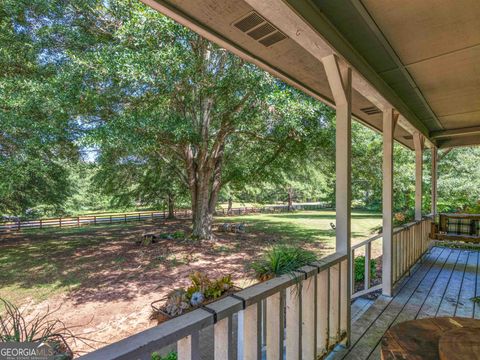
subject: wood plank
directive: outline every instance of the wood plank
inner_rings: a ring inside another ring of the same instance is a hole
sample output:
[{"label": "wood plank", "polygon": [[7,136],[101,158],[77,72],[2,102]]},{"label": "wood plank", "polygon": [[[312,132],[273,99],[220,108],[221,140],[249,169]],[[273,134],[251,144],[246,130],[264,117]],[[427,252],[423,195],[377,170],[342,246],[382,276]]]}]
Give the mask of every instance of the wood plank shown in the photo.
[{"label": "wood plank", "polygon": [[177,352],[178,360],[200,360],[199,341],[198,331],[177,341]]},{"label": "wood plank", "polygon": [[317,315],[317,324],[316,328],[317,338],[317,355],[323,355],[327,351],[328,347],[329,319],[329,270],[324,270],[317,275],[317,284],[316,288],[317,294],[317,307],[316,311]]},{"label": "wood plank", "polygon": [[446,248],[437,259],[435,263],[428,271],[423,279],[405,304],[395,320],[390,326],[394,325],[401,322],[415,319],[426,299],[433,285],[437,279],[444,265],[448,259],[450,251]]},{"label": "wood plank", "polygon": [[374,300],[368,299],[361,297],[355,300],[352,304],[352,323],[356,322],[368,309],[374,302]]},{"label": "wood plank", "polygon": [[284,325],[283,316],[284,312],[282,294],[283,293],[279,292],[267,298],[266,311],[267,316],[266,329],[266,350],[267,360],[283,360],[283,344],[284,340],[283,331]]},{"label": "wood plank", "polygon": [[455,316],[466,317],[473,317],[474,311],[474,304],[471,298],[475,297],[476,277],[477,266],[478,258],[478,251],[471,251],[470,250],[461,288],[459,298],[457,302],[457,307],[455,311]]},{"label": "wood plank", "polygon": [[434,317],[440,305],[442,299],[445,292],[454,268],[460,254],[460,251],[456,250],[449,250],[450,253],[448,259],[441,270],[440,274],[432,288],[426,300],[422,306],[417,316],[420,319],[428,317]]},{"label": "wood plank", "polygon": [[243,327],[239,330],[242,331],[244,341],[243,346],[243,358],[246,360],[257,360],[261,359],[261,333],[260,328],[261,318],[260,307],[260,303],[256,303],[247,307],[243,312]]},{"label": "wood plank", "polygon": [[300,329],[300,306],[301,302],[300,295],[300,285],[296,284],[286,289],[286,335],[285,333],[286,341],[285,340],[286,348],[286,358],[289,359],[296,360],[300,359],[300,336],[301,338]]},{"label": "wood plank", "polygon": [[427,274],[429,269],[433,266],[437,259],[442,254],[443,248],[439,253],[429,254],[426,259],[421,265],[419,269],[409,280],[397,295],[392,300],[381,314],[374,320],[374,324],[368,328],[359,340],[350,350],[344,359],[367,359],[371,352],[374,350],[384,333],[392,323],[403,307]]},{"label": "wood plank", "polygon": [[436,315],[437,317],[444,316],[453,316],[455,311],[459,295],[464,273],[468,257],[468,251],[461,251],[457,262],[454,269],[443,298],[437,313]]},{"label": "wood plank", "polygon": [[[397,323],[414,319],[428,294],[430,288],[437,278],[443,265],[447,260],[450,253],[449,251],[443,251],[434,264],[428,271],[426,275],[394,321],[390,324],[389,328]],[[374,348],[374,349],[368,357],[368,359],[380,359],[381,341],[381,337]]]},{"label": "wood plank", "polygon": [[231,317],[227,317],[222,319],[214,325],[214,360],[229,360],[233,359],[232,344],[233,346],[232,335],[232,321]]},{"label": "wood plank", "polygon": [[315,318],[316,290],[316,277],[314,276],[308,279],[303,281],[302,287],[301,306],[301,316],[302,320],[301,337],[301,358],[304,360],[312,360],[316,359],[316,339]]},{"label": "wood plank", "polygon": [[340,336],[340,264],[336,264],[331,266],[329,270],[329,297],[329,345],[335,344]]}]

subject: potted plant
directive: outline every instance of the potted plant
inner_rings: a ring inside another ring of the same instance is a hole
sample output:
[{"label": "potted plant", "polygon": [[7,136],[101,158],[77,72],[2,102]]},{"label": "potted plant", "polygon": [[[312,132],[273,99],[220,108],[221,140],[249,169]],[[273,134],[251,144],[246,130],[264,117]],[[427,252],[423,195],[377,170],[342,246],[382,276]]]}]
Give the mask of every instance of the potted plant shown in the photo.
[{"label": "potted plant", "polygon": [[230,274],[211,280],[205,273],[199,272],[195,272],[190,275],[191,285],[185,289],[176,289],[171,292],[164,298],[151,303],[152,310],[151,319],[156,320],[158,324],[193,310],[203,305],[205,305],[239,290],[239,288],[234,285]]}]

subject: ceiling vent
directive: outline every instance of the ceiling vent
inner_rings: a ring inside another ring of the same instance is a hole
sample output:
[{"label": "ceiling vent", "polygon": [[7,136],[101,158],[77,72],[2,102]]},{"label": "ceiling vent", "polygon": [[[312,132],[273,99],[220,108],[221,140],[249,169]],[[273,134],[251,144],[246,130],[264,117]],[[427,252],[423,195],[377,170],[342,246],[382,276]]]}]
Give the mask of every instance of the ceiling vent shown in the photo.
[{"label": "ceiling vent", "polygon": [[372,115],[381,113],[381,110],[374,106],[370,106],[372,107],[361,108],[360,110],[368,115]]},{"label": "ceiling vent", "polygon": [[253,39],[257,41],[266,47],[269,47],[287,38],[287,36],[280,31],[269,22],[265,20],[262,16],[255,12],[252,12],[247,15],[239,20],[233,23],[233,26],[245,33]]}]

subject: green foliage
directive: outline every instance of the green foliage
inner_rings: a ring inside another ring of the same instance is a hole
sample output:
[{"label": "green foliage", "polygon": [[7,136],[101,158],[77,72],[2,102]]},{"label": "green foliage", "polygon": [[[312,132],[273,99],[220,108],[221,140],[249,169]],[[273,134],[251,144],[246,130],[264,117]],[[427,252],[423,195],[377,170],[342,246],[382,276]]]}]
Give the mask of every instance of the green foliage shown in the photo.
[{"label": "green foliage", "polygon": [[190,299],[194,293],[198,292],[203,294],[206,300],[213,300],[218,298],[231,289],[234,285],[230,275],[227,275],[214,280],[210,279],[205,273],[197,272],[190,275],[191,283],[187,290],[187,297]]},{"label": "green foliage", "polygon": [[[194,212],[208,210],[194,221],[207,225],[218,198],[267,203],[287,200],[302,201],[320,200],[334,202],[334,185],[335,117],[332,109],[277,80],[265,72],[211,43],[138,1],[122,0],[80,0],[72,2],[57,0],[16,1],[5,0],[0,3],[0,115],[2,126],[0,137],[0,213],[27,215],[60,214],[111,208],[132,208],[139,206],[167,207],[168,202],[192,207]],[[480,195],[480,148],[454,149],[439,161],[439,210],[477,212]],[[352,192],[354,205],[374,210],[381,210],[382,184],[382,140],[380,135],[354,122],[352,132]],[[394,211],[408,214],[414,203],[414,153],[402,146],[394,144]],[[425,212],[429,211],[430,191],[430,152],[425,152]],[[79,148],[84,155],[79,164]],[[209,196],[198,196],[206,191]]]},{"label": "green foliage", "polygon": [[254,271],[257,278],[261,280],[266,280],[275,276],[291,273],[297,269],[316,260],[316,256],[313,252],[296,247],[284,245],[279,245],[273,247],[264,254],[262,258],[251,263],[250,266]]},{"label": "green foliage", "polygon": [[33,2],[6,0],[0,3],[0,116],[1,122],[0,145],[0,212],[23,216],[30,208],[40,205],[46,206],[54,212],[60,208],[71,192],[66,161],[74,161],[77,157],[75,141],[77,134],[78,126],[71,116],[70,110],[72,101],[70,84],[65,83],[59,70],[60,66],[59,61],[46,61],[46,47],[51,45],[45,30],[49,26],[45,17],[56,17],[63,11],[48,1],[37,1]]},{"label": "green foliage", "polygon": [[[363,256],[357,256],[355,259],[354,272],[355,270],[355,282],[359,282],[364,281],[365,277],[365,257]],[[376,267],[377,263],[375,259],[371,259],[370,262],[370,278],[373,279],[376,277]]]},{"label": "green foliage", "polygon": [[181,231],[175,231],[172,235],[173,239],[184,239],[185,237],[185,232]]},{"label": "green foliage", "polygon": [[160,354],[156,352],[152,353],[151,358],[151,360],[177,360],[178,358],[177,352],[173,352],[173,351],[164,356],[161,356]]}]

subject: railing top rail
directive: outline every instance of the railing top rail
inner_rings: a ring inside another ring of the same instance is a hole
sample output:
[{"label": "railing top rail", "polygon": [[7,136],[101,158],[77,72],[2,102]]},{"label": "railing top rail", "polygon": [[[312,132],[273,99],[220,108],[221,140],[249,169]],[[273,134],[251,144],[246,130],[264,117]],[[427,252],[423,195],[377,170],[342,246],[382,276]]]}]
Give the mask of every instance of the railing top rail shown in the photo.
[{"label": "railing top rail", "polygon": [[367,239],[363,240],[360,242],[351,246],[351,249],[354,250],[361,247],[366,245],[367,244],[376,240],[383,237],[383,234],[381,233]]},{"label": "railing top rail", "polygon": [[[420,223],[426,220],[430,220],[434,217],[431,215],[427,215],[422,218],[422,220],[415,221],[404,224],[399,226],[394,229],[393,234],[396,234],[403,231],[408,229],[415,225]],[[360,248],[371,242],[383,237],[383,233],[381,233],[371,237],[351,246],[351,250],[356,250],[354,249]]]},{"label": "railing top rail", "polygon": [[206,305],[212,312],[199,308],[154,327],[141,332],[113,344],[107,346],[81,357],[82,360],[88,360],[113,359],[117,360],[138,359],[150,359],[151,353],[171,344],[184,337],[190,335],[193,331],[197,331],[214,324],[214,322],[227,317],[241,310],[245,307],[260,301],[326,269],[346,259],[348,254],[339,252],[327,256],[290,274],[283,275],[261,283],[253,285],[236,293],[234,297],[228,296]]}]

